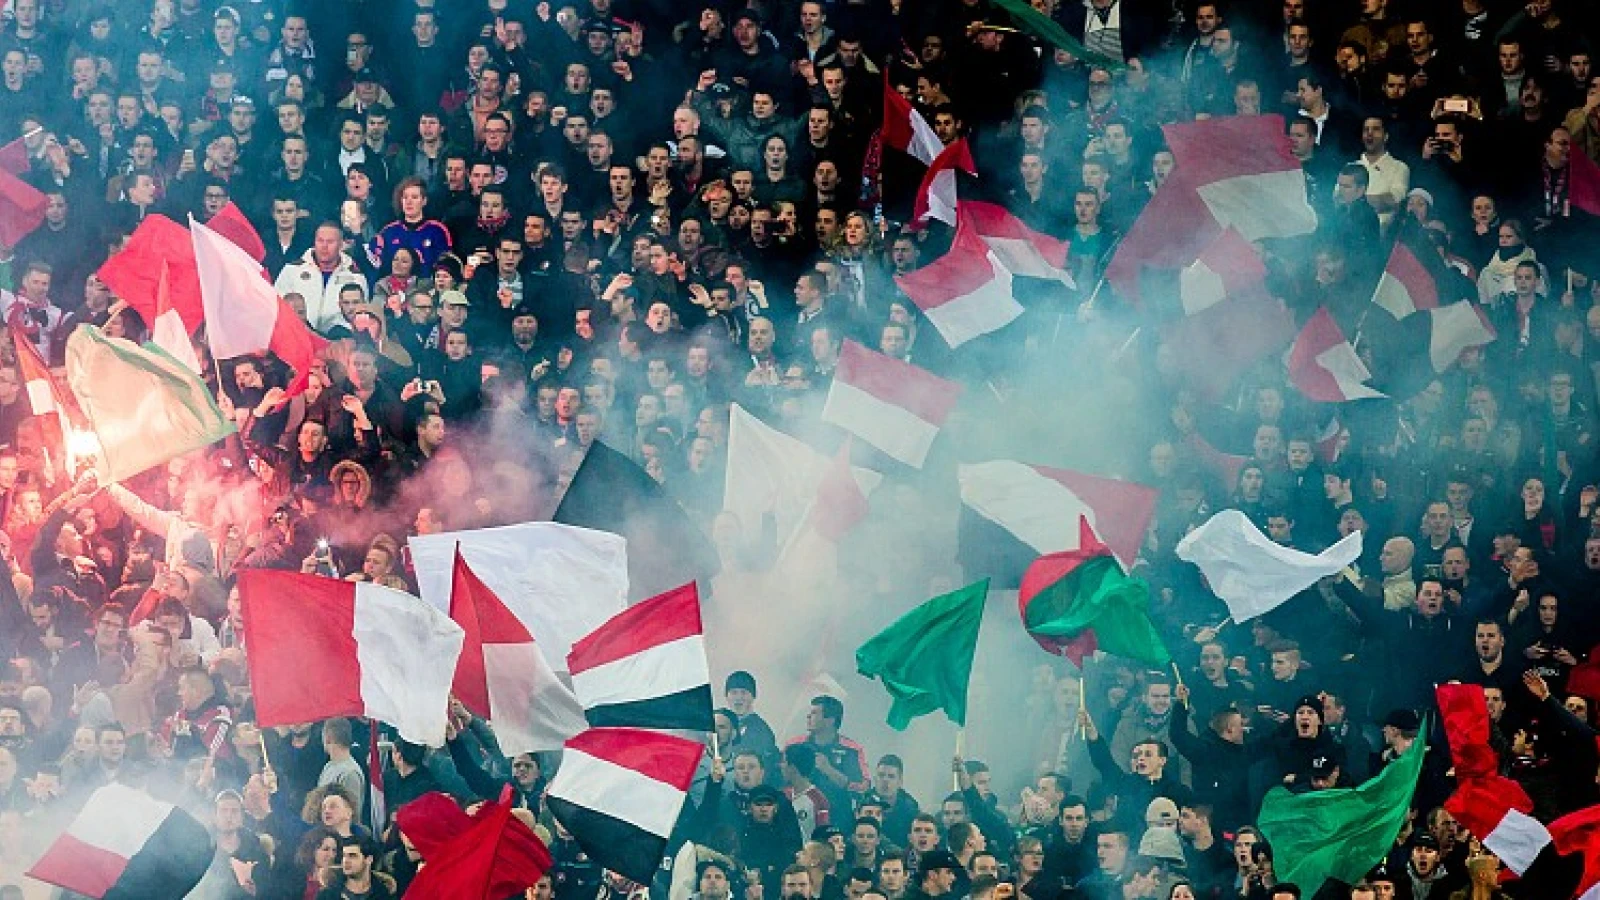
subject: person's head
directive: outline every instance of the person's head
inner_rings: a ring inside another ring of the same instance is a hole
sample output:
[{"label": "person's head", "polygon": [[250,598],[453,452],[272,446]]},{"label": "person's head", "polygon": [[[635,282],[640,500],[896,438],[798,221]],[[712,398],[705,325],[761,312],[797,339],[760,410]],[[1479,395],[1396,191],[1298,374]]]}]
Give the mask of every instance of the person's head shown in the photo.
[{"label": "person's head", "polygon": [[821,738],[829,738],[838,733],[844,717],[844,705],[839,699],[826,695],[819,695],[812,698],[806,719],[807,730],[813,739]]},{"label": "person's head", "polygon": [[1519,40],[1512,38],[1500,40],[1497,45],[1497,59],[1501,75],[1505,77],[1513,77],[1523,72],[1525,61],[1522,45]]},{"label": "person's head", "polygon": [[346,879],[362,882],[370,877],[374,860],[378,852],[377,845],[370,836],[353,835],[340,840],[340,855],[339,859],[341,871]]},{"label": "person's head", "polygon": [[1130,770],[1135,774],[1155,781],[1161,778],[1168,760],[1168,751],[1164,742],[1157,740],[1147,740],[1135,744],[1132,749]]},{"label": "person's head", "polygon": [[1474,645],[1480,661],[1487,664],[1494,663],[1501,659],[1505,645],[1504,627],[1498,619],[1492,618],[1479,619],[1475,627],[1474,636]]}]

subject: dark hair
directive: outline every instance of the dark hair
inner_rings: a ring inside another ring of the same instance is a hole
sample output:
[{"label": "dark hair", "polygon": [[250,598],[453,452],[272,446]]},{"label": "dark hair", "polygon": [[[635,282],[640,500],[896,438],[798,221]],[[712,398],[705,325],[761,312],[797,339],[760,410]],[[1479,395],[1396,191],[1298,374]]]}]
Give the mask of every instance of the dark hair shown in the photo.
[{"label": "dark hair", "polygon": [[371,858],[376,858],[379,852],[379,847],[376,841],[370,835],[358,834],[354,834],[340,840],[340,849],[341,855],[345,849],[353,846],[358,848],[362,855]]},{"label": "dark hair", "polygon": [[817,754],[814,747],[806,743],[798,743],[785,746],[782,753],[784,761],[809,780],[814,774],[817,766]]},{"label": "dark hair", "polygon": [[810,704],[819,708],[823,717],[833,722],[835,728],[842,728],[844,713],[844,705],[839,699],[826,695],[818,695],[811,699]]}]

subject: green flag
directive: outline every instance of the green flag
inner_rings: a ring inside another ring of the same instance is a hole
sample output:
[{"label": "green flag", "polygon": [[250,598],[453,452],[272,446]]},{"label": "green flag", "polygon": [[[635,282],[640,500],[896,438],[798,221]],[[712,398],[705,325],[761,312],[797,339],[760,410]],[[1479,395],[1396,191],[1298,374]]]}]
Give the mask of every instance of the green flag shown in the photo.
[{"label": "green flag", "polygon": [[1082,552],[1070,551],[1043,556],[1026,571],[1020,591],[1025,627],[1034,638],[1061,644],[1092,630],[1097,648],[1106,652],[1163,668],[1172,660],[1149,616],[1149,587],[1143,580],[1128,577],[1108,550],[1085,558]]},{"label": "green flag", "polygon": [[893,699],[887,723],[898,731],[906,728],[911,719],[940,709],[959,727],[965,724],[967,690],[989,582],[985,579],[954,592],[934,598],[912,610],[857,649],[856,658],[860,674],[881,680]]},{"label": "green flag", "polygon": [[110,337],[91,325],[80,325],[68,339],[66,353],[67,381],[99,443],[94,466],[102,483],[118,482],[215,442],[236,431],[235,425],[222,416],[209,389],[194,373],[152,344],[142,347],[124,339]]},{"label": "green flag", "polygon": [[1126,63],[1088,50],[1082,43],[1075,39],[1059,24],[1049,17],[1035,9],[1028,0],[992,0],[993,5],[1006,12],[1021,31],[1068,52],[1077,58],[1093,65],[1101,66],[1111,70],[1126,69]]},{"label": "green flag", "polygon": [[1353,885],[1388,854],[1406,819],[1426,753],[1427,722],[1425,718],[1417,739],[1408,750],[1377,775],[1354,789],[1327,789],[1295,795],[1280,785],[1267,794],[1257,824],[1274,849],[1278,878],[1299,885],[1308,895],[1316,892],[1329,877]]}]

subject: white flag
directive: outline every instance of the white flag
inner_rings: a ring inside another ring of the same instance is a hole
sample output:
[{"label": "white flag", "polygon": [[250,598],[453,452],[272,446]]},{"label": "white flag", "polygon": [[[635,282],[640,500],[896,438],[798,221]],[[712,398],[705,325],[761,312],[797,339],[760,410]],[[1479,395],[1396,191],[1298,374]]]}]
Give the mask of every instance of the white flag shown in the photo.
[{"label": "white flag", "polygon": [[1213,592],[1227,604],[1233,621],[1241,623],[1276,608],[1323,577],[1337,573],[1360,557],[1362,550],[1362,533],[1353,533],[1316,556],[1275,543],[1265,535],[1241,511],[1230,509],[1221,511],[1181,540],[1176,550],[1180,559],[1197,564]]}]

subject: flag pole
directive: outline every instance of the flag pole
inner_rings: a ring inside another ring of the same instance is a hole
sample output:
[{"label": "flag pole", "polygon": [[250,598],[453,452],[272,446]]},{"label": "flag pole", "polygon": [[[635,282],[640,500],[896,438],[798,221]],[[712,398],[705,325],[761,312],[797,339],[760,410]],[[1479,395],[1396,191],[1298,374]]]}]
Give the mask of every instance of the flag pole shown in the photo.
[{"label": "flag pole", "polygon": [[1176,684],[1181,687],[1185,687],[1180,668],[1175,660],[1170,662],[1171,668],[1176,680]]},{"label": "flag pole", "polygon": [[720,747],[718,735],[714,726],[710,736],[711,738],[711,749],[713,760],[720,759]]},{"label": "flag pole", "polygon": [[270,770],[271,768],[265,737],[265,730],[258,728],[258,740],[263,759],[263,770]]},{"label": "flag pole", "polygon": [[964,741],[965,729],[962,727],[957,730],[955,738],[955,756],[957,763],[952,772],[953,791],[959,792],[961,788],[961,783],[959,767],[964,763]]}]

